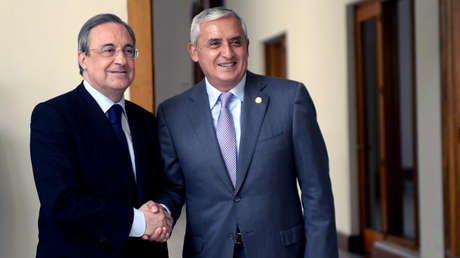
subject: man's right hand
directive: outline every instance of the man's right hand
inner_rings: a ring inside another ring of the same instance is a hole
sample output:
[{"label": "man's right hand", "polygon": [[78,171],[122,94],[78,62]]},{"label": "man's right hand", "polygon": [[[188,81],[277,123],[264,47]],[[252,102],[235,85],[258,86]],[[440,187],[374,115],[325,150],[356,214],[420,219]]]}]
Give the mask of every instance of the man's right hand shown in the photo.
[{"label": "man's right hand", "polygon": [[162,242],[166,242],[169,238],[172,229],[172,225],[173,221],[169,213],[165,211],[163,207],[152,201],[149,201],[143,205],[139,208],[144,214],[146,222],[146,227],[144,235],[143,234],[142,239],[152,241]]}]

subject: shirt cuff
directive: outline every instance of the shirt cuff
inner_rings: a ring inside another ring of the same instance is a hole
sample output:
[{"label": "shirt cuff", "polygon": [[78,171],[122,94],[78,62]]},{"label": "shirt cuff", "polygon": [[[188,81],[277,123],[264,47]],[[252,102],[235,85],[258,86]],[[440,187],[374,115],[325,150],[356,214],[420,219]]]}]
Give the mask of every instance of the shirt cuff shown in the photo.
[{"label": "shirt cuff", "polygon": [[133,208],[134,212],[134,217],[131,229],[129,236],[132,237],[140,237],[144,235],[145,231],[146,224],[144,214],[143,212],[137,209]]},{"label": "shirt cuff", "polygon": [[171,213],[167,206],[161,203],[158,204],[163,207],[168,213],[170,216],[171,214]]}]

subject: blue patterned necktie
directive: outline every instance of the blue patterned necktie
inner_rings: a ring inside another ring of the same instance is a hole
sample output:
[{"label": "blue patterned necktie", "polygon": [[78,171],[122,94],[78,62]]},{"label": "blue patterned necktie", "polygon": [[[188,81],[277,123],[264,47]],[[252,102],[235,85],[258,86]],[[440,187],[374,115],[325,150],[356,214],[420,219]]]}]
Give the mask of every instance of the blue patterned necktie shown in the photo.
[{"label": "blue patterned necktie", "polygon": [[221,152],[223,158],[230,178],[234,187],[236,183],[236,159],[237,161],[236,152],[236,139],[234,125],[232,115],[229,110],[228,106],[232,98],[233,94],[229,92],[221,93],[221,107],[220,114],[218,120],[216,129],[216,133],[220,148]]}]

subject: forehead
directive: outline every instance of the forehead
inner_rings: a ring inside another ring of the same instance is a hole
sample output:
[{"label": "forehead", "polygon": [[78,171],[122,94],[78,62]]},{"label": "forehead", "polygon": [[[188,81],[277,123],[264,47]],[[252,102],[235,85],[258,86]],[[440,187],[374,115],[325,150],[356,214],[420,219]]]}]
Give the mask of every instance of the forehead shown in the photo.
[{"label": "forehead", "polygon": [[221,18],[203,23],[200,26],[200,38],[207,40],[211,38],[230,38],[238,36],[244,36],[244,33],[240,24],[236,18],[232,16],[227,16]]},{"label": "forehead", "polygon": [[108,43],[124,45],[128,44],[132,44],[132,40],[127,29],[121,24],[111,22],[102,24],[96,26],[91,29],[89,35],[89,43],[94,46],[104,44],[110,44]]}]

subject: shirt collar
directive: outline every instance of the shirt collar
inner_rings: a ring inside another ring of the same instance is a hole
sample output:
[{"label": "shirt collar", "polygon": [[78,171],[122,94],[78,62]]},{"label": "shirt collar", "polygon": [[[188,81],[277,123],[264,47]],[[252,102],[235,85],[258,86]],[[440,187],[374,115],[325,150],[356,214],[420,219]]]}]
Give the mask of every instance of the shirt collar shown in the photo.
[{"label": "shirt collar", "polygon": [[110,109],[112,105],[117,104],[121,105],[123,110],[123,113],[127,113],[125,111],[125,100],[123,95],[121,99],[121,100],[115,103],[111,99],[104,95],[93,87],[85,80],[84,79],[83,84],[85,88],[88,92],[95,100],[98,104],[104,113],[105,113]]},{"label": "shirt collar", "polygon": [[[211,109],[216,105],[222,92],[221,92],[211,85],[207,78],[205,76],[205,83],[206,89],[208,96],[210,108]],[[244,101],[244,92],[246,81],[246,72],[243,77],[239,83],[229,91],[238,99],[242,102]]]}]

